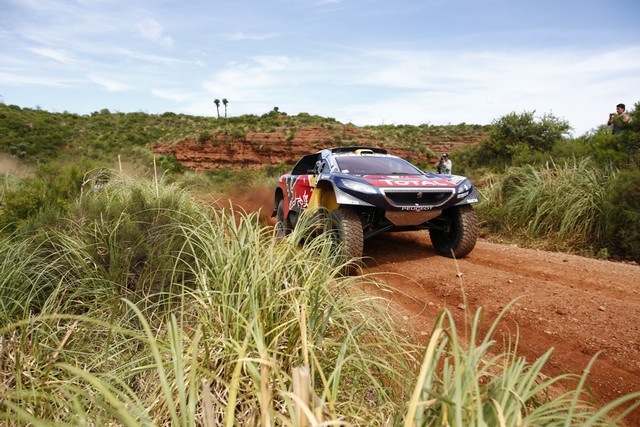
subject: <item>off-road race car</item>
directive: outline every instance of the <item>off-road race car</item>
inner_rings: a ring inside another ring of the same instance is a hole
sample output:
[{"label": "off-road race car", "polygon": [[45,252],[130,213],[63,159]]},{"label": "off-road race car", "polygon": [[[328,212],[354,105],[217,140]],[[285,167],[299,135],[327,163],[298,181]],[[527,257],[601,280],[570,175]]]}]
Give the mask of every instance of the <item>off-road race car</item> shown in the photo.
[{"label": "off-road race car", "polygon": [[460,258],[470,253],[476,244],[478,232],[477,217],[472,205],[479,201],[478,191],[469,180],[462,176],[437,174],[423,171],[402,158],[388,154],[385,149],[369,147],[338,147],[324,150],[302,157],[289,173],[281,176],[275,191],[273,216],[277,217],[276,232],[279,236],[286,236],[296,227],[304,211],[313,212],[320,220],[317,227],[321,233],[328,233],[337,246],[343,249],[347,260],[362,257],[364,241],[382,232],[428,230],[433,247],[439,255]]}]

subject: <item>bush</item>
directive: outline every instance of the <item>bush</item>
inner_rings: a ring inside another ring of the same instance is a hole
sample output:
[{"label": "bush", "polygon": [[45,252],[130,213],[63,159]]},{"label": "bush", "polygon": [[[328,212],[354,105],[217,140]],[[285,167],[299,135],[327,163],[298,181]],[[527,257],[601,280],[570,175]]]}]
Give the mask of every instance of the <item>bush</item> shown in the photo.
[{"label": "bush", "polygon": [[0,230],[4,232],[12,232],[16,230],[27,220],[37,214],[44,204],[44,184],[41,179],[33,178],[26,178],[4,187],[0,197]]},{"label": "bush", "polygon": [[607,198],[605,208],[605,232],[608,250],[611,254],[640,261],[640,169],[623,170],[618,173],[612,181],[607,193]]},{"label": "bush", "polygon": [[567,122],[558,118],[551,114],[546,114],[539,118],[534,117],[535,111],[518,114],[513,112],[492,122],[489,137],[482,142],[481,146],[482,156],[491,159],[496,159],[509,163],[515,158],[522,162],[527,162],[527,157],[532,155],[532,153],[550,151],[554,144],[561,140],[571,129]]}]

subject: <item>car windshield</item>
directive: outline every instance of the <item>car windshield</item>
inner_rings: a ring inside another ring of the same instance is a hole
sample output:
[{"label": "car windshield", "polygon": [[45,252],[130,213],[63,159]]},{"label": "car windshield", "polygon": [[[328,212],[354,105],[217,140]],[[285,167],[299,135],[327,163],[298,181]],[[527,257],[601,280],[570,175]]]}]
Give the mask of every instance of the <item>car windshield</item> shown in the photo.
[{"label": "car windshield", "polygon": [[422,172],[410,163],[400,158],[384,156],[347,156],[335,158],[341,172],[352,175],[412,175],[421,174]]}]

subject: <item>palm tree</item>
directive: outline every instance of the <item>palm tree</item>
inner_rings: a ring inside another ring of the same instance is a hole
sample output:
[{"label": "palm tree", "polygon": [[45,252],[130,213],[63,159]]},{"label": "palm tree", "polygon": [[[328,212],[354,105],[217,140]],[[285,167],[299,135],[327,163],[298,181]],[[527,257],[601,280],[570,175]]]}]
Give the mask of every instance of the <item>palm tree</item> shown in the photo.
[{"label": "palm tree", "polygon": [[229,102],[225,97],[224,99],[223,97],[222,102],[224,105],[224,109],[225,109],[224,113],[224,117],[227,118],[227,105]]},{"label": "palm tree", "polygon": [[219,99],[215,99],[214,102],[215,106],[216,104],[217,113],[217,117],[220,118],[219,109],[220,104],[220,100]]}]

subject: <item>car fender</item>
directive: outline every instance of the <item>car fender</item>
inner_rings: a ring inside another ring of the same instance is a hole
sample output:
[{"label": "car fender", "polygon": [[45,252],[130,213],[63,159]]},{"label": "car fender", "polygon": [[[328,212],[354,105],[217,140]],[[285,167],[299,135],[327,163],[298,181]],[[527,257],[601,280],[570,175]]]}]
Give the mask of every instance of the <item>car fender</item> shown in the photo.
[{"label": "car fender", "polygon": [[333,210],[339,208],[336,198],[332,182],[324,181],[315,182],[315,177],[313,177],[313,184],[315,187],[309,201],[307,208],[313,208],[322,207],[328,210]]}]

